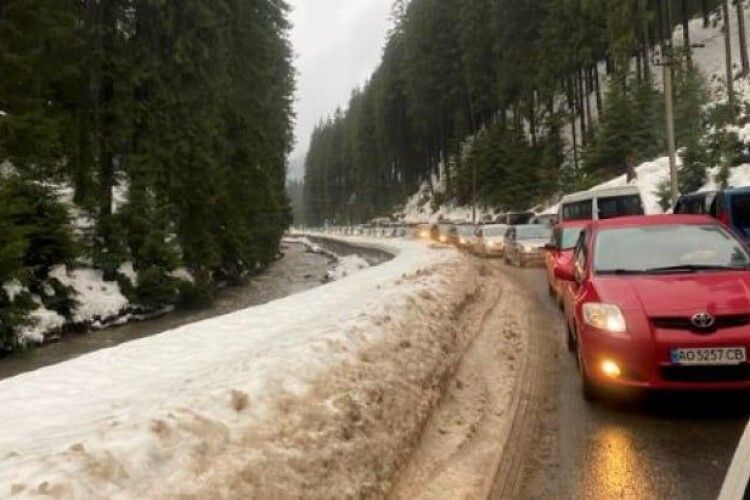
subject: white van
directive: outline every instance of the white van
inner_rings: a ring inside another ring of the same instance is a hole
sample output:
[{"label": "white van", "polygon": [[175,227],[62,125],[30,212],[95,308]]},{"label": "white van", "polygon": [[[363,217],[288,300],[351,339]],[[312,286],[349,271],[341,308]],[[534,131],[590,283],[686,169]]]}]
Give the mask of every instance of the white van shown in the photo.
[{"label": "white van", "polygon": [[637,186],[622,186],[575,193],[565,196],[560,203],[559,214],[559,222],[577,220],[591,220],[606,219],[623,216],[644,215],[644,206],[640,191]]}]

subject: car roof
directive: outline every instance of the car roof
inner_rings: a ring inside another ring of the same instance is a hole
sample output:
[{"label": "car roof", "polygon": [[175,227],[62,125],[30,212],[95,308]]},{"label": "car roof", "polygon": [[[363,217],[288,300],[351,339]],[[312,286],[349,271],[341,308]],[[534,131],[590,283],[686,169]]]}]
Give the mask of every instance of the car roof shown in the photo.
[{"label": "car roof", "polygon": [[714,190],[710,190],[712,191],[701,191],[685,194],[680,196],[679,199],[680,200],[696,198],[703,198],[712,195],[714,195],[718,192]]},{"label": "car roof", "polygon": [[563,197],[561,204],[578,201],[582,201],[595,198],[616,196],[621,195],[640,195],[640,190],[638,186],[632,185],[624,186],[601,188],[569,194]]},{"label": "car roof", "polygon": [[590,221],[588,227],[595,229],[626,227],[651,226],[660,225],[695,224],[719,224],[716,219],[707,215],[685,214],[664,214],[660,215],[650,215],[628,216],[614,218],[601,220]]},{"label": "car roof", "polygon": [[741,194],[750,193],[750,186],[743,186],[745,187],[740,187],[730,188],[726,189],[725,192],[730,195],[735,194]]}]

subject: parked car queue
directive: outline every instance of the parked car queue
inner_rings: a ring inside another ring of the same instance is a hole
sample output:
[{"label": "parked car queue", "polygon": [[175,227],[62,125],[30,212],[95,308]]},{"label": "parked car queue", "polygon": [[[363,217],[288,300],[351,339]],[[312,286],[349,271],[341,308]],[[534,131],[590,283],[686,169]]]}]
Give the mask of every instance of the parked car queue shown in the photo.
[{"label": "parked car queue", "polygon": [[[750,188],[693,194],[682,197],[668,215],[643,215],[643,202],[636,188],[628,187],[573,194],[561,200],[558,223],[552,228],[544,225],[490,223],[477,226],[449,223],[412,225],[402,229],[390,228],[385,233],[433,239],[444,244],[453,244],[482,256],[503,258],[515,265],[544,265],[550,292],[562,309],[565,327],[565,341],[577,364],[583,398],[591,399],[633,390],[717,390],[750,389],[750,249]],[[371,227],[356,230],[375,231]]]},{"label": "parked car queue", "polygon": [[750,226],[750,188],[687,195],[679,199],[672,214],[650,216],[626,214],[598,219],[564,219],[555,227],[545,260],[550,294],[555,297],[563,311],[566,329],[566,342],[577,363],[583,397],[590,399],[630,390],[711,390],[750,389],[750,365],[747,358],[750,345],[750,256],[746,229]]},{"label": "parked car queue", "polygon": [[[581,394],[588,400],[635,390],[712,390],[750,389],[750,249],[750,189],[730,190],[683,197],[671,215],[644,215],[643,202],[636,188],[628,187],[573,195],[560,204],[560,222],[551,229],[542,225],[484,225],[476,229],[474,238],[455,243],[486,257],[503,257],[516,266],[545,264],[550,294],[556,298],[563,312],[567,345],[578,366]],[[698,210],[691,215],[688,201]],[[436,231],[451,230],[445,224]]]}]

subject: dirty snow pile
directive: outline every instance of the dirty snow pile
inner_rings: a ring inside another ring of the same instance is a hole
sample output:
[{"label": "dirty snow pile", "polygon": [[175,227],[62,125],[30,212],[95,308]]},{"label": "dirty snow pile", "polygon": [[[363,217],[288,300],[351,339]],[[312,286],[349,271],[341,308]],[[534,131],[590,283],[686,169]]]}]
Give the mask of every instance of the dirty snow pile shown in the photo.
[{"label": "dirty snow pile", "polygon": [[440,394],[441,386],[467,342],[468,329],[457,324],[462,312],[481,295],[478,264],[451,249],[432,248],[421,242],[394,240],[384,244],[396,256],[393,260],[315,289],[260,306],[185,326],[1,381],[0,422],[0,497],[50,495],[60,498],[229,497],[258,498],[382,496],[409,451]]}]

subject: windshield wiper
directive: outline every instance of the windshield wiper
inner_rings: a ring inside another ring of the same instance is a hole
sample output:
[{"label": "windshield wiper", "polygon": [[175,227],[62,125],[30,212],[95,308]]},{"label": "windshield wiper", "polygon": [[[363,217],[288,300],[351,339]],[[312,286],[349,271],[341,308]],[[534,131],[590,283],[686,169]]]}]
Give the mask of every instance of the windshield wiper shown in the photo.
[{"label": "windshield wiper", "polygon": [[645,273],[658,273],[681,272],[687,272],[687,273],[703,271],[731,271],[748,270],[748,265],[740,266],[711,265],[683,264],[681,265],[658,267],[650,268],[644,270]]},{"label": "windshield wiper", "polygon": [[596,273],[602,275],[621,275],[642,274],[646,271],[643,270],[633,269],[625,269],[619,268],[617,269],[613,269],[597,270]]}]

